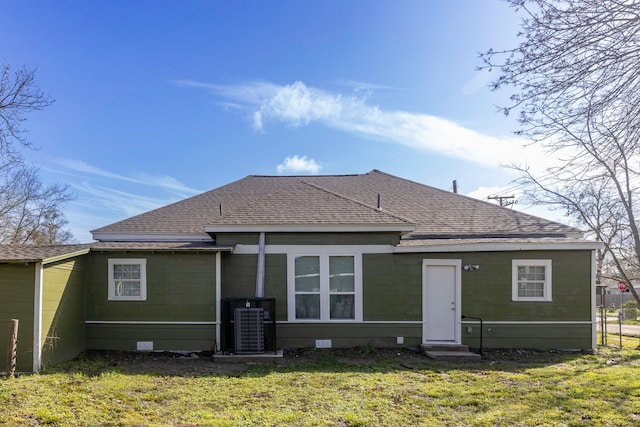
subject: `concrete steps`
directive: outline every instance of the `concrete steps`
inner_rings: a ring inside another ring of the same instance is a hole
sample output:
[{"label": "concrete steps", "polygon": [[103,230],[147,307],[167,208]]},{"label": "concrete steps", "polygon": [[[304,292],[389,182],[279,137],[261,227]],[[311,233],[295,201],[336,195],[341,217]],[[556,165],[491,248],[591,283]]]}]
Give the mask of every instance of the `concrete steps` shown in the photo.
[{"label": "concrete steps", "polygon": [[469,351],[468,346],[459,344],[441,343],[432,343],[430,344],[422,344],[420,347],[421,353],[434,360],[451,361],[481,361],[481,355]]}]

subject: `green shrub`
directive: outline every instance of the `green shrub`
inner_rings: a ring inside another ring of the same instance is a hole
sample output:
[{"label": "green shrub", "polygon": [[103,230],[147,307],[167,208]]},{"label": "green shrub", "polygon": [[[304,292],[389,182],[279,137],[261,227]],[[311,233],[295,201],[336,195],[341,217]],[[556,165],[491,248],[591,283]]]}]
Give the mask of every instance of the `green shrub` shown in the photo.
[{"label": "green shrub", "polygon": [[627,319],[633,319],[633,320],[637,319],[638,315],[638,305],[636,301],[634,300],[629,300],[623,304],[624,314],[625,321]]}]

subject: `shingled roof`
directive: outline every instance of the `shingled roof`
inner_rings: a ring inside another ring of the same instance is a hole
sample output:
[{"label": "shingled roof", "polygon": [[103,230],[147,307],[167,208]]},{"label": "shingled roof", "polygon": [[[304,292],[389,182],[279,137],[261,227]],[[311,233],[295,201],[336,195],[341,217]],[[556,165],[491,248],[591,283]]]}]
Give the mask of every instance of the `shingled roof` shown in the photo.
[{"label": "shingled roof", "polygon": [[31,245],[9,244],[0,245],[0,262],[25,263],[40,262],[47,263],[71,257],[85,254],[90,251],[91,244],[57,245]]},{"label": "shingled roof", "polygon": [[404,233],[403,240],[474,238],[540,237],[579,237],[580,231],[572,227],[404,179],[376,170],[364,174],[320,176],[250,176],[196,196],[124,220],[92,231],[97,240],[117,240],[119,236],[138,237],[167,235],[206,239],[205,228],[228,227],[295,225],[305,226],[373,226]]}]

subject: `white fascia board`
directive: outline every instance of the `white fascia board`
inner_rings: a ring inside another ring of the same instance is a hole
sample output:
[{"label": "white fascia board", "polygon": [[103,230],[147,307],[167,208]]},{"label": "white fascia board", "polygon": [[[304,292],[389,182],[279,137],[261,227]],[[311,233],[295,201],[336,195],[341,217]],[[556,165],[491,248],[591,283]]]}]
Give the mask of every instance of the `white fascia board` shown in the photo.
[{"label": "white fascia board", "polygon": [[90,252],[90,248],[87,248],[80,250],[48,258],[42,260],[42,264],[47,264],[79,256],[84,255]]},{"label": "white fascia board", "polygon": [[227,232],[231,233],[238,232],[242,233],[247,232],[325,232],[385,232],[389,231],[406,233],[414,230],[416,226],[409,224],[395,224],[391,225],[387,224],[323,224],[283,224],[279,225],[215,225],[205,226],[204,230],[208,233],[222,233]]},{"label": "white fascia board", "polygon": [[594,250],[603,248],[603,244],[599,242],[554,242],[550,243],[538,242],[527,242],[517,243],[513,242],[511,243],[479,243],[457,244],[445,244],[417,246],[397,246],[394,250],[395,253],[425,253],[448,252],[477,252],[500,251],[517,251],[540,250]]},{"label": "white fascia board", "polygon": [[146,241],[155,242],[178,242],[211,241],[211,237],[209,235],[201,233],[195,234],[174,234],[152,233],[114,233],[105,232],[101,233],[92,233],[93,239],[102,242],[142,242]]}]

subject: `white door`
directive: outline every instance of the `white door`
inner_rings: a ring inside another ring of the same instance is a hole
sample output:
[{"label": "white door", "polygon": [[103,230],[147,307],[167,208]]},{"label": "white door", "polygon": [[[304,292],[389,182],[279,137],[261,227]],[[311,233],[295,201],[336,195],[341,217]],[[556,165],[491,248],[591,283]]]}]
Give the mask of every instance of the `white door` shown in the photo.
[{"label": "white door", "polygon": [[460,343],[460,294],[461,282],[460,278],[461,270],[461,260],[447,260],[425,259],[423,263],[423,342],[443,342]]}]

